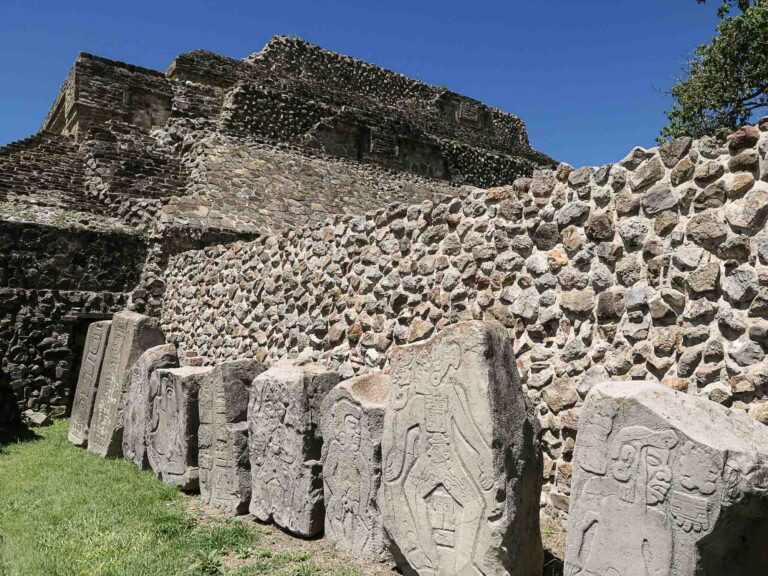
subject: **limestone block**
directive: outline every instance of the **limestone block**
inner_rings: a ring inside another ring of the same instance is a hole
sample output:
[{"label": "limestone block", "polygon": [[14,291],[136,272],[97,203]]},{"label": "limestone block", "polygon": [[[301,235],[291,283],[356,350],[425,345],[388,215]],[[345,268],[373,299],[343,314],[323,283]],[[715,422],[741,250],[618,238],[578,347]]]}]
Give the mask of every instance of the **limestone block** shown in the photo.
[{"label": "limestone block", "polygon": [[322,365],[311,363],[278,362],[253,381],[248,409],[250,459],[253,482],[250,511],[259,521],[273,521],[279,526],[293,533],[305,536],[313,536],[323,531],[324,521],[323,489],[320,460],[322,441],[319,428],[321,403],[325,396],[339,381],[339,376]]},{"label": "limestone block", "polygon": [[420,576],[481,575],[501,575],[540,576],[542,568],[542,547],[539,530],[539,508],[542,462],[538,440],[539,425],[521,385],[513,350],[505,329],[499,323],[472,321],[451,325],[426,342],[395,348],[392,359],[392,389],[386,409],[382,445],[383,478],[378,500],[386,531],[394,543],[399,565],[408,565]]},{"label": "limestone block", "polygon": [[69,441],[77,446],[83,447],[87,445],[89,428],[101,369],[110,329],[111,321],[99,321],[91,324],[88,328],[71,414],[70,428],[68,434]]},{"label": "limestone block", "polygon": [[161,331],[154,326],[153,320],[146,316],[128,311],[123,311],[115,314],[111,326],[95,401],[94,410],[88,438],[88,449],[104,457],[118,457],[122,455],[122,442],[124,418],[123,414],[132,366],[146,350],[164,343],[164,337]]},{"label": "limestone block", "polygon": [[201,496],[204,502],[226,513],[234,515],[246,513],[250,502],[251,486],[250,462],[248,455],[248,425],[247,421],[248,397],[248,388],[255,377],[264,370],[263,365],[255,360],[236,360],[222,363],[213,367],[203,382],[199,394],[199,411],[200,425],[198,433],[198,448],[199,480]]},{"label": "limestone block", "polygon": [[768,555],[765,543],[768,534],[768,428],[737,412],[703,399],[671,390],[652,382],[602,382],[593,388],[582,407],[574,459],[565,571],[569,575],[611,574],[625,576],[656,574],[683,576],[727,574],[733,576],[764,573]]},{"label": "limestone block", "polygon": [[335,387],[323,400],[321,411],[323,485],[325,505],[325,537],[340,550],[362,560],[371,561],[383,561],[389,558],[388,548],[376,499],[381,480],[381,441],[385,409],[390,387],[390,376],[377,373],[346,380]]},{"label": "limestone block", "polygon": [[199,486],[198,457],[198,395],[203,381],[212,367],[183,367],[177,368],[159,369],[152,374],[150,382],[149,401],[151,408],[146,434],[147,454],[149,465],[158,477],[168,484],[178,485],[181,489],[190,491],[197,490]]},{"label": "limestone block", "polygon": [[152,414],[152,404],[150,398],[150,388],[151,376],[157,369],[178,367],[178,360],[175,346],[171,344],[165,344],[151,348],[144,352],[132,368],[124,413],[123,450],[124,458],[133,462],[142,469],[148,468],[149,464],[146,451],[146,430]]}]

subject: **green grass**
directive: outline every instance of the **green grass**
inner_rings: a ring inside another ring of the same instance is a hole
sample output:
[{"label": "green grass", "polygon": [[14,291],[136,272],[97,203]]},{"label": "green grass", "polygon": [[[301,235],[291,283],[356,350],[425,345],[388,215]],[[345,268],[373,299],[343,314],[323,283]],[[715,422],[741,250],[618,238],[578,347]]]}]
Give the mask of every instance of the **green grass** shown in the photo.
[{"label": "green grass", "polygon": [[[0,435],[0,576],[115,576],[224,575],[241,576],[267,574],[286,576],[316,576],[328,574],[315,565],[306,554],[275,554],[261,547],[259,529],[235,519],[217,519],[200,522],[184,508],[184,498],[179,491],[156,480],[150,472],[138,470],[132,463],[121,460],[104,460],[89,452],[74,447],[67,442],[68,421],[59,421],[20,440]],[[352,576],[358,572],[346,570],[336,575]]]}]

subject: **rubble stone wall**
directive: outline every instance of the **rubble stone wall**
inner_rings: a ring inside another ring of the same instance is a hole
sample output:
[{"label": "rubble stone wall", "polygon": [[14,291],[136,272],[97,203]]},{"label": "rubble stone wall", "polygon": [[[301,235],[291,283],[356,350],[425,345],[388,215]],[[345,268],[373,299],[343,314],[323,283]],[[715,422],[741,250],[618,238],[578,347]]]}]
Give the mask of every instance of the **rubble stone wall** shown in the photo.
[{"label": "rubble stone wall", "polygon": [[391,345],[417,341],[458,320],[492,317],[502,322],[514,335],[516,358],[542,423],[549,503],[567,511],[572,454],[580,404],[593,383],[608,379],[650,379],[758,415],[768,387],[768,249],[768,125],[766,121],[725,138],[680,139],[656,149],[635,149],[617,164],[574,170],[566,165],[490,190],[467,188],[456,198],[407,206],[395,204],[363,217],[342,216],[315,226],[298,227],[256,240],[183,253],[170,260],[161,322],[168,340],[179,345],[184,360],[204,363],[246,357],[273,360],[308,348],[339,365],[343,378],[387,366]]},{"label": "rubble stone wall", "polygon": [[44,411],[53,416],[66,416],[71,408],[80,357],[84,343],[85,331],[89,322],[107,318],[127,305],[125,295],[108,292],[98,292],[55,290],[30,290],[11,288],[0,288],[0,424],[15,423],[26,410]]}]

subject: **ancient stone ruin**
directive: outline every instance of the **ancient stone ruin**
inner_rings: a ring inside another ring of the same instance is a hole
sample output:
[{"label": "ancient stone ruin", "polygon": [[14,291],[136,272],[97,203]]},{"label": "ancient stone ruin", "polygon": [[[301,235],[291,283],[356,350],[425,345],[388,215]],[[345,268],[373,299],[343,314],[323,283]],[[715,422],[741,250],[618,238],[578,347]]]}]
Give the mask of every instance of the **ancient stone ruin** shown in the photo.
[{"label": "ancient stone ruin", "polygon": [[[571,574],[719,574],[726,559],[731,573],[754,573],[762,549],[732,557],[738,538],[751,544],[764,536],[762,428],[768,421],[768,118],[727,135],[680,139],[650,149],[636,148],[613,164],[575,169],[531,149],[522,120],[466,97],[294,39],[276,36],[262,51],[239,61],[202,51],[179,55],[165,73],[80,54],[39,134],[0,150],[0,422],[39,423],[71,414],[70,441],[107,457],[123,456],[189,491],[199,490],[204,503],[228,514],[252,513],[298,535],[326,534],[341,551],[369,561],[391,561],[420,574],[534,574],[541,570],[538,511],[569,529],[566,563]],[[604,381],[639,381],[632,389]]]},{"label": "ancient stone ruin", "polygon": [[729,410],[709,401],[666,389],[653,383],[625,381],[597,384],[583,406],[579,423],[580,436],[576,446],[565,570],[567,574],[674,574],[680,576],[703,574],[749,575],[762,573],[768,564],[768,551],[763,544],[768,533],[768,428],[740,413]]}]

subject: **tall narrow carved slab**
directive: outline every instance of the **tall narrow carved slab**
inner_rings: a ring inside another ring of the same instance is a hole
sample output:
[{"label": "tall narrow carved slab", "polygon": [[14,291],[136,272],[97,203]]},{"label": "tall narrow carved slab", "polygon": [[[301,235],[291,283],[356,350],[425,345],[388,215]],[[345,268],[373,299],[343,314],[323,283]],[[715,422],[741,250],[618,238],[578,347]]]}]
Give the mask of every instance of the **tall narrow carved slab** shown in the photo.
[{"label": "tall narrow carved slab", "polygon": [[[179,366],[175,346],[171,344],[164,344],[151,348],[143,353],[132,368],[124,415],[123,450],[124,458],[133,462],[143,469],[149,466],[146,448],[146,432],[152,412],[150,388],[151,377],[154,372],[161,368],[170,368]],[[158,388],[154,387],[155,395]]]},{"label": "tall narrow carved slab", "polygon": [[378,562],[389,559],[388,545],[376,499],[381,479],[381,442],[385,410],[390,388],[390,376],[383,374],[370,374],[344,381],[335,387],[323,401],[321,409],[321,428],[323,439],[322,461],[325,508],[325,537],[338,549],[362,560]]},{"label": "tall narrow carved slab", "polygon": [[247,421],[248,399],[248,389],[256,376],[265,369],[260,362],[249,360],[227,362],[214,366],[202,383],[199,399],[199,409],[200,425],[198,433],[199,451],[198,455],[200,488],[201,495],[204,502],[228,514],[236,515],[247,513],[251,492],[251,477],[248,450],[248,425]]},{"label": "tall narrow carved slab", "polygon": [[94,410],[88,438],[88,449],[104,457],[118,457],[122,455],[123,413],[132,367],[144,351],[164,343],[164,336],[149,317],[129,311],[123,311],[114,315],[109,336],[95,401]]},{"label": "tall narrow carved slab", "polygon": [[340,380],[337,374],[318,364],[299,364],[281,361],[255,379],[251,391],[248,413],[251,468],[253,482],[250,511],[260,521],[273,521],[279,526],[293,533],[305,536],[313,536],[323,531],[323,488],[320,462],[322,442],[319,428],[321,403],[325,396]]},{"label": "tall narrow carved slab", "polygon": [[659,574],[675,576],[714,575],[743,576],[765,573],[768,562],[768,432],[768,428],[736,412],[702,398],[689,396],[649,382],[604,382],[592,389],[582,408],[575,451],[565,570],[568,575],[614,574],[624,576]]},{"label": "tall narrow carved slab", "polygon": [[70,425],[68,436],[69,441],[77,446],[83,447],[87,445],[89,427],[93,411],[99,377],[101,370],[110,329],[111,321],[99,321],[91,324],[88,328],[77,385],[73,402]]},{"label": "tall narrow carved slab", "polygon": [[157,370],[152,374],[149,397],[150,407],[150,416],[146,432],[147,454],[150,466],[157,476],[167,483],[177,485],[184,490],[190,491],[198,489],[198,430],[199,426],[198,407],[198,394],[206,375],[211,371],[211,367],[182,367]]},{"label": "tall narrow carved slab", "polygon": [[522,388],[512,348],[505,329],[498,323],[473,321],[449,326],[426,342],[397,348],[393,354],[391,371],[392,388],[386,410],[382,448],[383,478],[378,498],[387,532],[395,544],[399,563],[422,576],[495,575],[541,576],[542,548],[539,531],[539,505],[542,464],[538,441],[538,424]]}]

